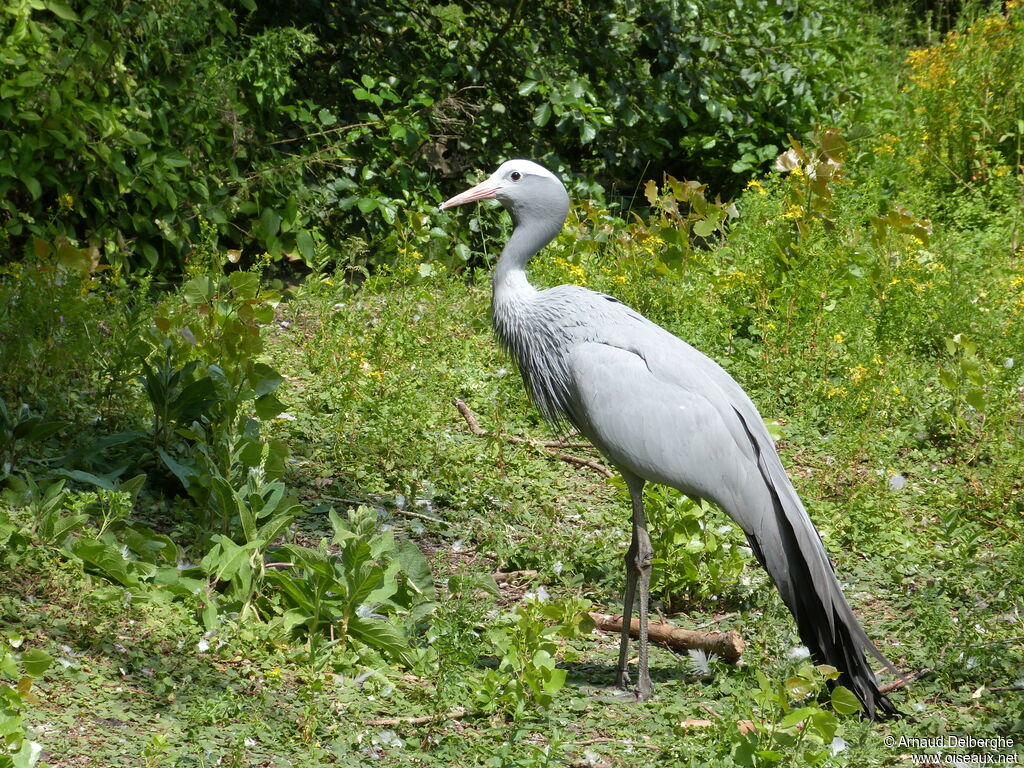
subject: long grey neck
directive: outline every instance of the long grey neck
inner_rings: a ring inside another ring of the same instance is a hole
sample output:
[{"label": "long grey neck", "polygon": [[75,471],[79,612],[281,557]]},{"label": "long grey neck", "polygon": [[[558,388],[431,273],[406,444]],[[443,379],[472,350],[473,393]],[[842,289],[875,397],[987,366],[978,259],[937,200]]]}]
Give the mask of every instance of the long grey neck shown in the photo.
[{"label": "long grey neck", "polygon": [[525,268],[529,259],[557,236],[563,224],[563,220],[542,221],[532,220],[527,222],[518,222],[508,242],[502,252],[494,272],[492,301],[495,314],[495,322],[499,320],[499,312],[530,298],[537,292],[527,279]]}]

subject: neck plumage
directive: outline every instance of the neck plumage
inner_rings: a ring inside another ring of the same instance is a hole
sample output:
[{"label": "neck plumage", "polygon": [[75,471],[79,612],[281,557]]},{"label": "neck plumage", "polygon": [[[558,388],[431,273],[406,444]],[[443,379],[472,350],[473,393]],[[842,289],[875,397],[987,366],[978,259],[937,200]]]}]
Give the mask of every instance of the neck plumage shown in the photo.
[{"label": "neck plumage", "polygon": [[500,343],[516,362],[531,397],[548,420],[556,424],[570,419],[566,368],[551,335],[551,311],[555,309],[535,300],[540,292],[528,281],[525,270],[527,261],[558,234],[564,222],[564,213],[561,217],[536,220],[525,226],[519,221],[500,257],[493,276],[492,313],[493,326]]}]

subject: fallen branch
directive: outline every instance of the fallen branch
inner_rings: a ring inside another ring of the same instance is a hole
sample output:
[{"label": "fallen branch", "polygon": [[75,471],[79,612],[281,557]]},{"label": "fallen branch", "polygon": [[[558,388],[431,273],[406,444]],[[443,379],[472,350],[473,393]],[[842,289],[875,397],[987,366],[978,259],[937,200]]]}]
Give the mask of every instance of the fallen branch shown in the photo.
[{"label": "fallen branch", "polygon": [[[678,650],[698,649],[708,653],[713,653],[728,663],[735,664],[740,658],[745,648],[745,642],[738,632],[732,630],[721,633],[709,633],[681,628],[667,623],[651,622],[648,626],[648,636],[651,641]],[[610,632],[622,632],[622,616],[593,613],[589,613],[599,629]],[[630,636],[639,637],[640,619],[634,618],[630,625]]]},{"label": "fallen branch", "polygon": [[899,679],[883,685],[879,686],[879,691],[884,694],[901,689],[921,678],[933,671],[932,668],[925,668]]},{"label": "fallen branch", "polygon": [[[585,458],[562,452],[556,449],[566,447],[587,447],[586,443],[566,443],[564,437],[553,441],[537,441],[519,437],[514,435],[504,435],[504,439],[511,443],[529,445],[542,450],[555,458],[571,463],[590,468],[608,478],[612,478],[616,475],[609,469],[595,460]],[[475,415],[466,403],[456,397],[452,402],[461,414],[474,435],[482,437],[491,436],[489,432],[481,427]]]},{"label": "fallen branch", "polygon": [[384,718],[364,721],[364,725],[370,726],[420,725],[428,723],[461,719],[469,714],[468,710],[463,708],[459,708],[447,713],[423,716],[411,717]]}]

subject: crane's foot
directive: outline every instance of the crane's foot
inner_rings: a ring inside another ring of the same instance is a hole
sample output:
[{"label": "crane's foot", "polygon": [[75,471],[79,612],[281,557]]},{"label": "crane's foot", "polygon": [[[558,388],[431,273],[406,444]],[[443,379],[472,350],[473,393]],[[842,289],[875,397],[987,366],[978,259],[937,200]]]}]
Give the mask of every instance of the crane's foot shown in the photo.
[{"label": "crane's foot", "polygon": [[645,701],[651,698],[653,694],[653,687],[648,679],[645,685],[643,680],[635,692],[636,699],[639,703]]},{"label": "crane's foot", "polygon": [[618,688],[609,688],[599,692],[595,692],[594,697],[601,702],[620,704],[634,704],[640,701],[636,691],[632,690],[625,690]]},{"label": "crane's foot", "polygon": [[619,671],[616,676],[616,683],[614,689],[610,688],[601,693],[595,694],[598,698],[605,701],[623,703],[639,703],[647,700],[652,697],[653,687],[648,679],[645,687],[644,683],[633,689],[628,671]]}]

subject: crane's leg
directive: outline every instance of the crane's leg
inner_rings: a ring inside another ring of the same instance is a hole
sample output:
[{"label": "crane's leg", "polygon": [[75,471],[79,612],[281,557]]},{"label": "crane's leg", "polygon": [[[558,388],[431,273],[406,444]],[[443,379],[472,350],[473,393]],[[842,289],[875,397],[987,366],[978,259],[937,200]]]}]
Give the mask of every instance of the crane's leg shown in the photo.
[{"label": "crane's leg", "polygon": [[629,690],[630,680],[628,665],[628,652],[630,640],[630,627],[635,598],[637,579],[637,572],[633,566],[636,561],[636,555],[639,549],[636,527],[633,526],[631,544],[625,556],[626,583],[624,596],[622,616],[622,627],[620,637],[620,645],[616,681],[616,686],[625,690]]},{"label": "crane's leg", "polygon": [[639,649],[639,671],[637,699],[643,701],[650,697],[652,690],[648,665],[648,619],[649,583],[653,553],[643,507],[643,480],[635,477],[625,477],[632,503],[632,531],[631,544],[626,556],[627,579],[623,610],[623,622],[616,684],[624,688],[629,685],[628,664],[629,631],[631,622],[633,603],[639,586],[639,614],[640,626]]}]

